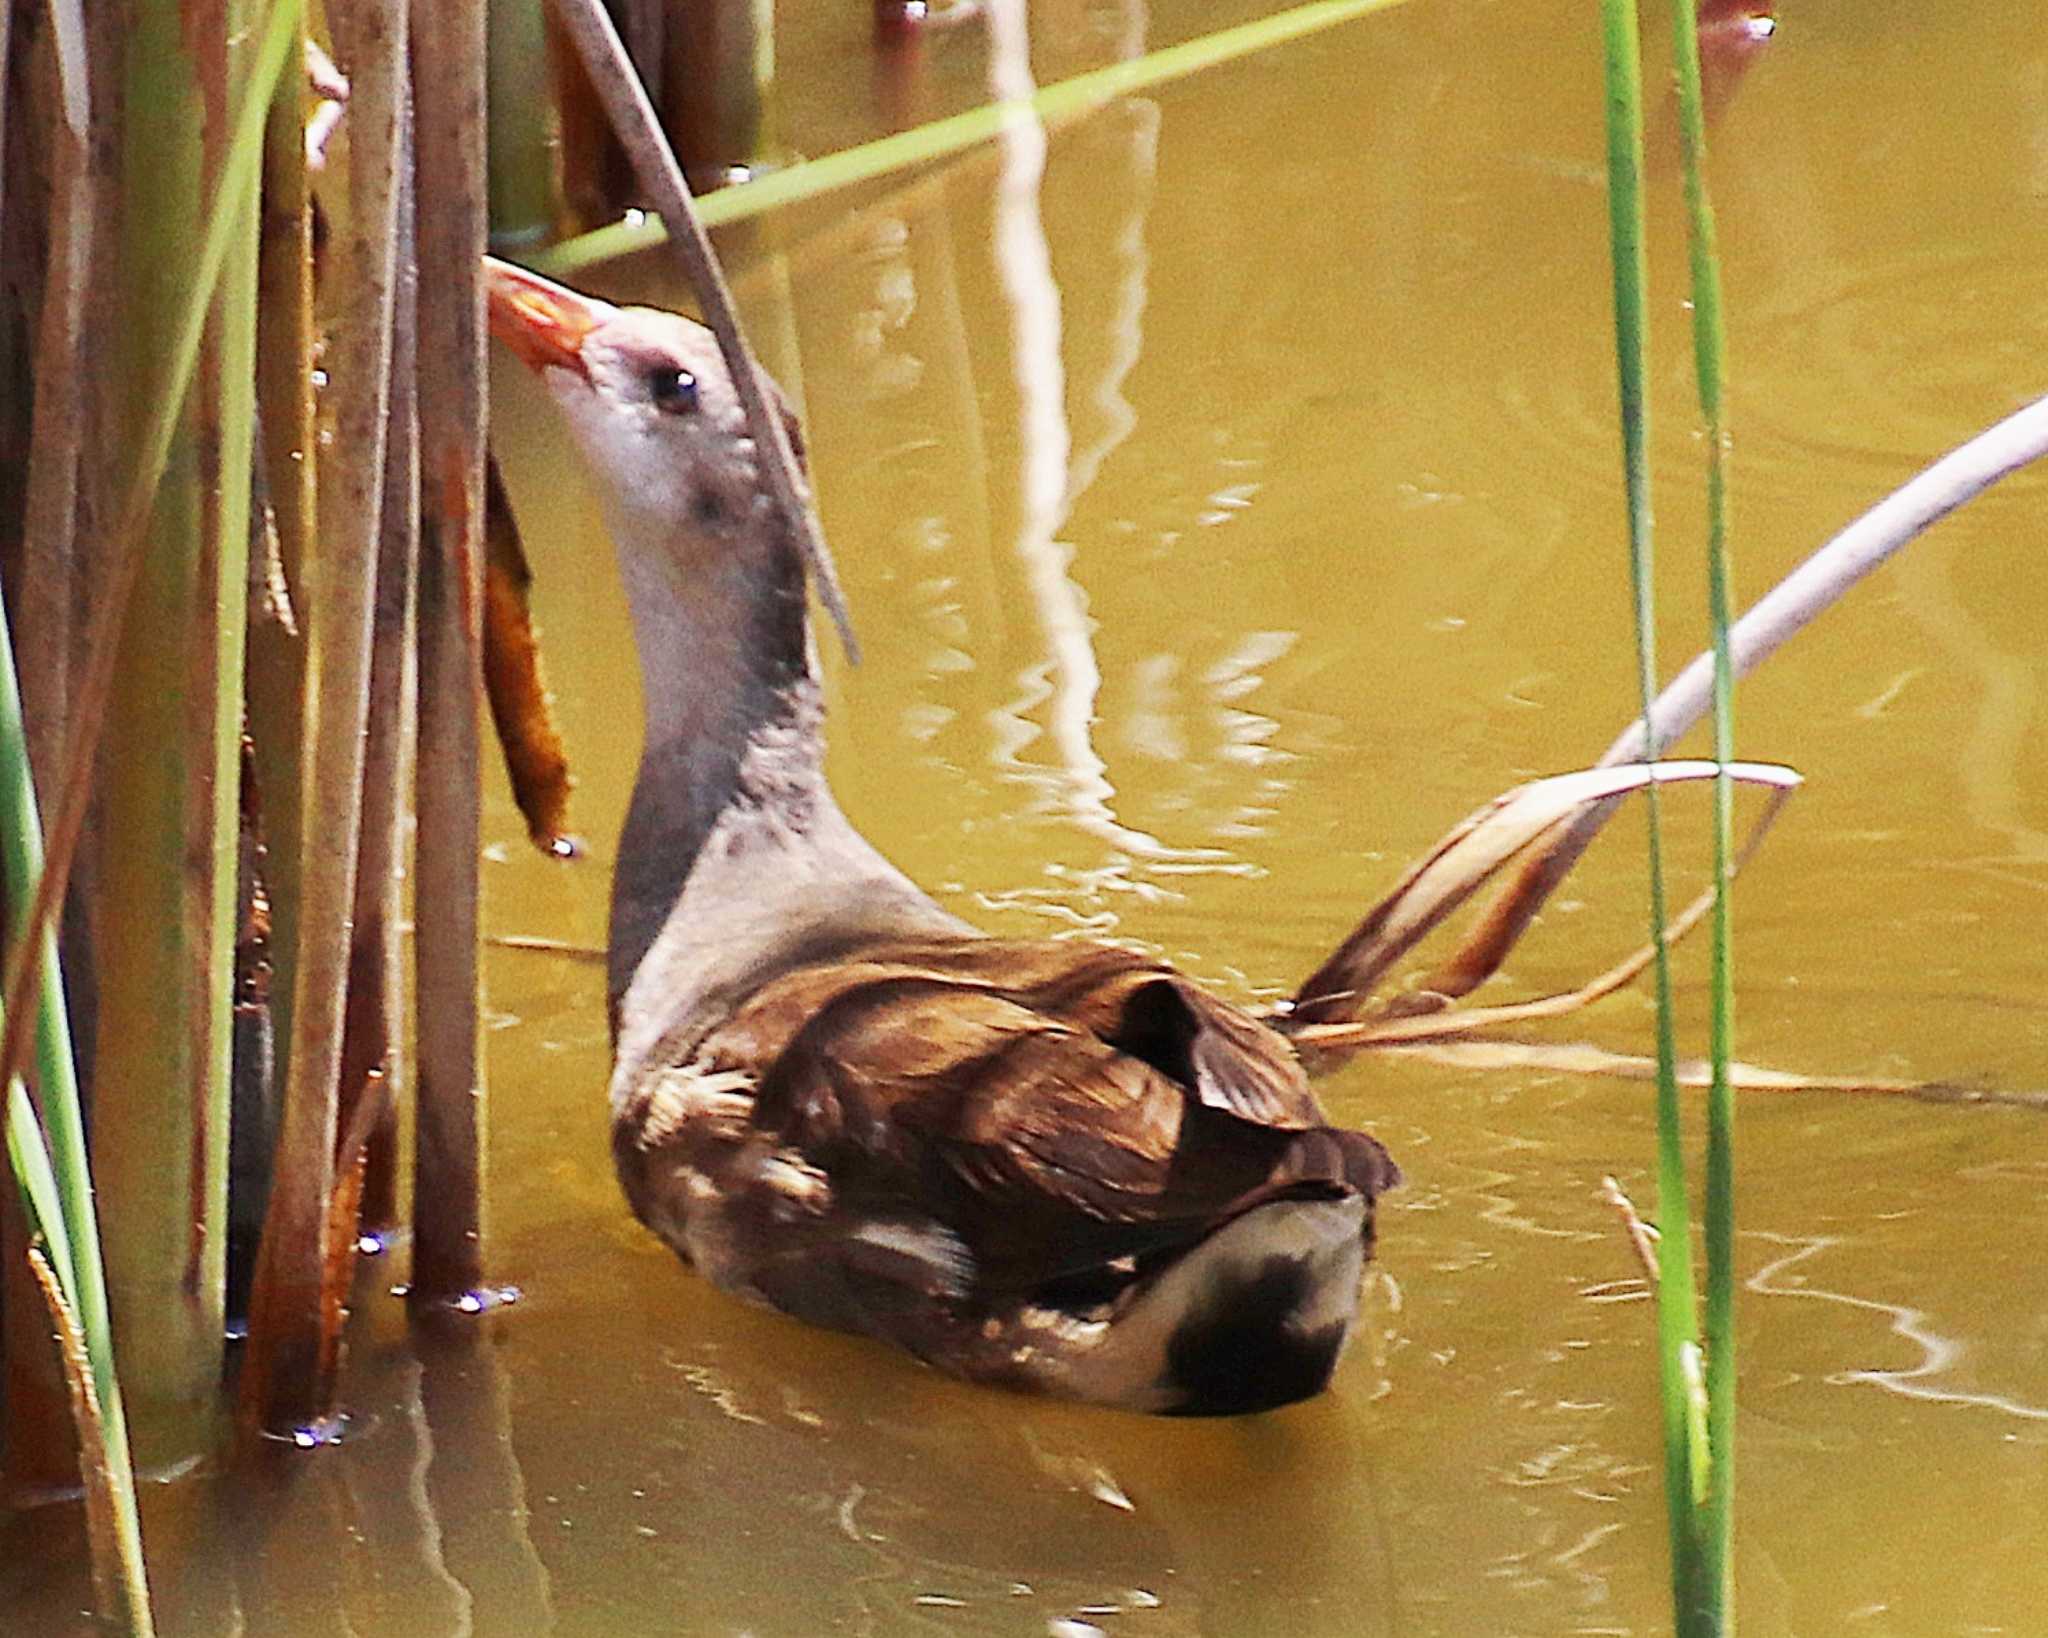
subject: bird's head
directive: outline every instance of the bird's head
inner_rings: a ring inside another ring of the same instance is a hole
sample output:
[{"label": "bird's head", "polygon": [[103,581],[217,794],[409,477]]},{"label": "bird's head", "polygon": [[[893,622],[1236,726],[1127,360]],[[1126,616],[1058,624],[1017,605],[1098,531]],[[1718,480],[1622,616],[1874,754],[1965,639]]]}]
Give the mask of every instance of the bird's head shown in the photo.
[{"label": "bird's head", "polygon": [[[773,513],[739,397],[711,331],[689,318],[649,308],[616,306],[487,257],[486,282],[491,332],[540,375],[565,414],[607,504],[623,546],[633,540],[655,543],[687,560],[671,566],[689,571],[689,556],[733,543],[752,523]],[[795,420],[784,409],[785,422],[795,444]]]}]

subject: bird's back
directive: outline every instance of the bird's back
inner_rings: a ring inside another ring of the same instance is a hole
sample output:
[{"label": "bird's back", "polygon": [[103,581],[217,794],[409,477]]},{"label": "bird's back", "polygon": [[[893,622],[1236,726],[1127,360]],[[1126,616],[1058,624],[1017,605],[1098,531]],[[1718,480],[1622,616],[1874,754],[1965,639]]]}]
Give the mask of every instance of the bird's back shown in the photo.
[{"label": "bird's back", "polygon": [[1304,1396],[1323,1385],[1355,1313],[1360,1268],[1372,1245],[1372,1201],[1398,1174],[1372,1137],[1330,1126],[1284,1038],[1152,959],[1105,945],[958,938],[884,941],[768,978],[678,1060],[651,1070],[617,1102],[614,1146],[626,1192],[640,1215],[715,1282],[816,1322],[885,1337],[954,1372],[1160,1410],[1245,1410]]}]

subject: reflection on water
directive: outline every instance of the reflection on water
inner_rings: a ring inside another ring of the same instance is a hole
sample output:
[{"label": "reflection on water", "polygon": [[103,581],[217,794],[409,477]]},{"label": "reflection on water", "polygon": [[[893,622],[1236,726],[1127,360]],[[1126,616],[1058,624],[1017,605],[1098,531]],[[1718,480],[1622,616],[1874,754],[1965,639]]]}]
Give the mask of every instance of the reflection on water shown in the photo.
[{"label": "reflection on water", "polygon": [[[1632,712],[1614,469],[1596,32],[1583,6],[1414,4],[923,174],[726,241],[751,324],[805,398],[813,472],[870,659],[831,677],[833,776],[849,813],[947,904],[1001,932],[1074,929],[1144,941],[1240,996],[1287,989],[1445,824],[1519,778],[1588,761]],[[627,1218],[606,1159],[603,986],[592,969],[547,955],[493,951],[494,1273],[527,1295],[453,1339],[412,1337],[379,1280],[360,1293],[349,1391],[359,1435],[231,1497],[202,1482],[152,1492],[145,1506],[168,1633],[414,1634],[1649,1634],[1667,1629],[1652,1315],[1599,1191],[1608,1172],[1644,1199],[1654,1120],[1643,1089],[1621,1082],[1364,1060],[1325,1088],[1337,1115],[1374,1126],[1411,1180],[1387,1205],[1369,1325],[1325,1399],[1245,1423],[1158,1423],[976,1390],[707,1292]],[[2036,1112],[1792,1096],[1744,1104],[1741,1584],[1747,1630],[1811,1634],[2028,1631],[2048,1550],[2047,1124]],[[2048,44],[2026,7],[1964,0],[1941,11],[1815,0],[1787,13],[1713,133],[1734,352],[1738,563],[1749,598],[1887,485],[2044,386]],[[1797,763],[1810,787],[1739,891],[1742,1055],[1797,1068],[2028,1088],[2048,1084],[2037,902],[2048,881],[2048,583],[2037,552],[2048,479],[2025,474],[1914,547],[1744,687],[1744,750]],[[509,801],[489,793],[495,929],[600,942],[609,847],[638,748],[627,632],[606,549],[543,401],[507,380],[494,427],[526,529],[591,859],[566,869],[530,855]],[[1673,578],[1665,652],[1691,652],[1696,534],[1679,201],[1658,194],[1653,228],[1661,512]],[[1105,5],[998,7],[1001,72],[1046,80],[1243,17],[1238,0]],[[876,130],[861,7],[783,8],[778,99],[792,147],[818,153]],[[1639,872],[1622,825],[1502,980],[1522,995],[1565,988],[1640,935]],[[58,1634],[89,1596],[71,1514],[50,1509],[0,1520],[0,1633]],[[983,28],[921,45],[911,95],[933,113],[982,95],[992,60]],[[1608,1045],[1641,1048],[1647,1013],[1622,998],[1598,1022]],[[621,295],[672,296],[653,262],[616,270]]]},{"label": "reflection on water", "polygon": [[1910,1399],[1991,1409],[2025,1421],[2048,1422],[2048,1405],[2020,1401],[2002,1393],[1964,1389],[1947,1380],[1963,1362],[1968,1350],[1963,1340],[1937,1332],[1933,1317],[1918,1309],[1812,1285],[1810,1274],[1795,1271],[1810,1260],[1840,1247],[1840,1240],[1826,1236],[1800,1240],[1780,1234],[1757,1237],[1793,1247],[1748,1278],[1747,1289],[1765,1296],[1800,1298],[1830,1303],[1885,1318],[1890,1333],[1919,1351],[1921,1358],[1905,1369],[1849,1368],[1830,1373],[1825,1380],[1838,1384],[1869,1384]]}]

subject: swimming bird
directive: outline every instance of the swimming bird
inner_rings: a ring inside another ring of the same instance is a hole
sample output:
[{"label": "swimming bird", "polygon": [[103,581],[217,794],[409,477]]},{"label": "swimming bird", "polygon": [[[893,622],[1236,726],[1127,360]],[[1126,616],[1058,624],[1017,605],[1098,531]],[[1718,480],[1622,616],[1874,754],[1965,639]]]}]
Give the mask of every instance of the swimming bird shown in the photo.
[{"label": "swimming bird", "polygon": [[599,493],[630,607],[645,696],[645,748],[615,857],[608,954],[613,1158],[631,1209],[714,1285],[816,1324],[881,1339],[955,1375],[1153,1413],[1260,1412],[1324,1389],[1356,1321],[1377,1198],[1400,1174],[1374,1137],[1331,1125],[1285,1037],[1153,957],[1094,942],[989,938],[938,904],[870,845],[838,807],[824,773],[823,705],[801,555],[765,488],[735,388],[709,330],[675,313],[612,305],[493,260],[486,280],[492,331],[540,375],[566,419]]}]

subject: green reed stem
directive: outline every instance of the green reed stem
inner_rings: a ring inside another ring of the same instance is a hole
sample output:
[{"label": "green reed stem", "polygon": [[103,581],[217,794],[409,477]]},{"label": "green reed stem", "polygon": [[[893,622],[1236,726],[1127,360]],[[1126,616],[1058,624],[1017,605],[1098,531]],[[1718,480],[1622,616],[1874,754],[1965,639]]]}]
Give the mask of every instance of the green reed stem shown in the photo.
[{"label": "green reed stem", "polygon": [[492,243],[502,246],[532,244],[548,236],[554,224],[559,119],[548,87],[546,25],[542,0],[494,0],[488,12],[487,67],[487,132],[489,219]]},{"label": "green reed stem", "polygon": [[[42,1237],[61,1292],[80,1326],[100,1414],[100,1450],[82,1452],[82,1468],[99,1460],[110,1492],[119,1578],[131,1631],[152,1630],[140,1527],[125,1413],[116,1371],[100,1240],[55,935],[45,926],[27,957],[40,967],[35,1026],[36,1081],[41,1095],[41,1121],[18,1076],[6,1076],[7,1148],[33,1230]],[[0,871],[13,912],[13,939],[29,935],[29,912],[43,868],[43,835],[29,760],[10,630],[0,605]]]},{"label": "green reed stem", "polygon": [[[1078,117],[1125,96],[1398,4],[1403,0],[1315,0],[1282,12],[1042,87],[1028,100],[987,105],[720,189],[695,202],[699,220],[709,229],[957,153],[998,136],[1013,119],[1028,113],[1051,124]],[[649,216],[626,223],[610,225],[519,259],[551,277],[567,278],[593,264],[662,243],[666,230],[658,217]]]},{"label": "green reed stem", "polygon": [[[1701,1510],[1710,1474],[1700,1470],[1702,1453],[1709,1453],[1698,1381],[1697,1306],[1676,1066],[1676,1049],[1669,963],[1664,941],[1667,918],[1659,795],[1653,784],[1646,793],[1658,1074],[1657,1214],[1662,1232],[1658,1304],[1667,1503],[1676,1627],[1683,1635],[1718,1631],[1718,1580],[1704,1572]],[[1619,396],[1640,694],[1646,717],[1656,696],[1653,535],[1647,454],[1649,420],[1646,391],[1647,283],[1642,196],[1643,128],[1639,31],[1633,0],[1602,0],[1611,242]]]},{"label": "green reed stem", "polygon": [[1707,593],[1714,671],[1714,755],[1720,767],[1714,786],[1713,822],[1716,895],[1712,914],[1710,1056],[1706,1174],[1706,1380],[1708,1440],[1712,1458],[1705,1527],[1706,1573],[1713,1578],[1722,1631],[1733,1629],[1732,1557],[1735,1438],[1735,1107],[1728,1068],[1733,1052],[1734,1014],[1732,930],[1733,782],[1727,767],[1734,756],[1733,668],[1729,631],[1732,623],[1726,485],[1727,444],[1722,395],[1725,355],[1716,231],[1705,179],[1706,139],[1695,0],[1671,0],[1686,197],[1690,228],[1690,273],[1697,389],[1705,431],[1708,535]]}]

